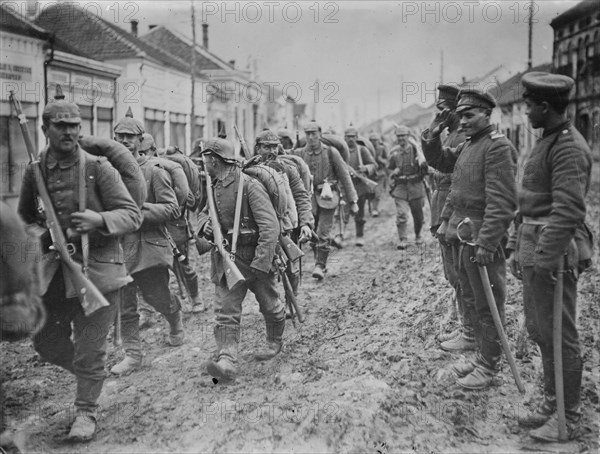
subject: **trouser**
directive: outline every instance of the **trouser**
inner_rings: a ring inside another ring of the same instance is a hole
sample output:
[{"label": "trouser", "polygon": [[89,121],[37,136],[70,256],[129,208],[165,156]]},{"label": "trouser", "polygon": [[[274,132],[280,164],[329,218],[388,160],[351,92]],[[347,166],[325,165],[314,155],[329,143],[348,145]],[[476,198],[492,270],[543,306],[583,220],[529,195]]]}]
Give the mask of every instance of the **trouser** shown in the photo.
[{"label": "trouser", "polygon": [[133,281],[124,288],[121,309],[121,329],[123,346],[128,356],[140,359],[142,355],[139,334],[139,320],[137,290],[141,292],[145,302],[162,314],[169,320],[180,310],[181,305],[179,298],[171,293],[169,287],[169,272],[166,266],[156,266],[132,274]]},{"label": "trouser", "polygon": [[[545,393],[551,396],[555,395],[555,382],[553,336],[553,307],[555,280],[550,271],[536,272],[533,266],[523,266],[523,295],[526,324],[530,338],[538,344],[542,358],[544,369],[544,383]],[[576,305],[577,289],[577,279],[571,271],[564,272],[562,299],[563,303],[562,318],[562,350],[564,393],[566,414],[571,419],[578,419],[579,413],[582,367],[581,348],[577,328],[577,309]]]},{"label": "trouser", "polygon": [[[300,259],[296,264],[292,264],[288,259],[287,265],[285,271],[288,277],[294,294],[297,296],[300,279],[301,268],[301,264]],[[292,230],[289,233],[290,238],[295,244],[299,245],[299,240],[301,229],[300,227],[297,227]]]},{"label": "trouser", "polygon": [[[501,346],[499,338],[485,293],[479,270],[479,266],[475,261],[475,247],[462,244],[459,248],[460,261],[459,278],[464,300],[468,298],[468,289],[472,290],[472,295],[475,312],[475,338],[480,352],[479,356],[487,368],[495,369],[501,355]],[[486,267],[491,285],[493,297],[503,325],[505,321],[506,275],[506,266],[504,254],[501,248],[498,248],[495,254],[495,261]]]},{"label": "trouser", "polygon": [[376,180],[378,184],[375,189],[375,191],[372,196],[372,209],[378,211],[379,204],[383,196],[386,191],[386,184],[387,178],[385,174],[379,175],[378,173]]},{"label": "trouser", "polygon": [[369,194],[363,194],[358,197],[357,206],[358,204],[358,212],[354,215],[355,220],[356,234],[357,237],[362,237],[364,233],[364,224],[366,223],[365,218],[365,206],[369,198]]},{"label": "trouser", "polygon": [[316,233],[319,238],[319,240],[316,245],[316,254],[322,253],[329,254],[331,247],[331,242],[332,238],[331,233],[334,220],[335,209],[326,209],[316,206],[316,212],[312,211],[315,217]]},{"label": "trouser", "polygon": [[[284,317],[284,307],[276,288],[276,276],[273,272],[258,278],[256,273],[243,260],[236,260],[236,264],[245,279],[244,283],[240,284],[232,290],[228,290],[225,277],[215,286],[216,299],[214,307],[216,324],[215,329],[215,334],[219,351],[219,357],[226,353],[234,363],[237,357],[237,343],[238,345],[242,310],[242,303],[249,289],[253,293],[259,305],[260,310],[267,324],[273,319]],[[224,341],[223,336],[227,338],[228,342]]]},{"label": "trouser", "polygon": [[78,412],[95,413],[103,382],[106,376],[105,365],[108,333],[115,319],[117,305],[120,299],[120,290],[109,292],[104,295],[110,305],[102,308],[86,317],[82,309],[78,298],[66,298],[62,269],[59,268],[42,300],[47,313],[47,320],[43,327],[33,338],[34,347],[44,360],[61,367],[73,373],[77,379],[77,388],[75,406]]},{"label": "trouser", "polygon": [[419,197],[410,201],[398,198],[394,198],[397,212],[396,219],[396,223],[400,240],[407,238],[406,229],[408,218],[408,213],[411,212],[413,218],[414,230],[416,236],[420,235],[424,220],[423,209],[423,198]]}]

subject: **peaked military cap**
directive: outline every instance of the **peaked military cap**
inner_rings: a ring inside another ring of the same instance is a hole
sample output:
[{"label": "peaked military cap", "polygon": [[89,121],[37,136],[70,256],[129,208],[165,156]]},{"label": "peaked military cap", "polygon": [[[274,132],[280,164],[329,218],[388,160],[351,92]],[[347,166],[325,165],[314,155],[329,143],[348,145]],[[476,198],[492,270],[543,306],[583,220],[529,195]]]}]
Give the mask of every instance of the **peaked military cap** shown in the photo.
[{"label": "peaked military cap", "polygon": [[403,125],[401,125],[396,128],[395,133],[396,136],[401,136],[410,135],[410,130],[407,126]]},{"label": "peaked military cap", "polygon": [[117,123],[114,128],[115,133],[142,135],[145,131],[144,127],[141,122],[133,118],[131,107],[129,107],[127,112],[124,118],[120,119]]},{"label": "peaked military cap", "polygon": [[54,100],[49,102],[45,107],[42,116],[44,122],[46,123],[50,122],[55,124],[58,123],[77,124],[81,123],[80,110],[76,104],[66,101],[61,86],[57,84]]},{"label": "peaked military cap", "polygon": [[456,112],[458,113],[476,107],[492,110],[496,105],[496,101],[493,96],[478,89],[472,88],[474,89],[463,89],[459,91]]},{"label": "peaked military cap", "polygon": [[217,137],[218,138],[212,138],[206,141],[204,148],[201,152],[201,154],[208,154],[212,153],[220,157],[226,161],[233,161],[237,160],[233,144],[229,141],[225,139]]},{"label": "peaked military cap", "polygon": [[277,134],[279,138],[286,138],[293,139],[292,134],[287,128],[284,128],[277,131]]},{"label": "peaked military cap", "polygon": [[279,136],[272,132],[272,131],[268,129],[260,132],[257,136],[255,142],[258,146],[260,144],[271,145],[276,145],[280,144]]},{"label": "peaked military cap", "polygon": [[322,130],[320,125],[313,120],[305,125],[304,127],[304,131],[307,132],[320,131]]},{"label": "peaked military cap", "polygon": [[574,80],[567,76],[543,72],[535,71],[527,73],[522,77],[521,82],[525,90],[523,96],[524,98],[529,97],[533,97],[545,100],[568,100],[570,92],[574,84]]},{"label": "peaked military cap", "polygon": [[437,103],[446,102],[456,106],[456,103],[459,92],[459,88],[453,85],[445,84],[439,84],[438,87],[438,99]]}]

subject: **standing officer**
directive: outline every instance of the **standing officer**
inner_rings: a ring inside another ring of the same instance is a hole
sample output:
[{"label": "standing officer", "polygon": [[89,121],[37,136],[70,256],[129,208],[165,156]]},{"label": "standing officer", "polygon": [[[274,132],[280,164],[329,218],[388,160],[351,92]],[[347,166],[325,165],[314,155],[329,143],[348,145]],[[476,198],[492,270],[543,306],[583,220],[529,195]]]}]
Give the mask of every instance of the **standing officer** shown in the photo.
[{"label": "standing officer", "polygon": [[[281,145],[279,137],[270,130],[265,130],[258,134],[255,141],[255,154],[260,155],[263,163],[277,170],[285,173],[295,204],[297,213],[299,234],[297,236],[296,240],[300,237],[311,238],[312,229],[314,228],[314,219],[311,208],[311,200],[300,176],[294,164],[284,158],[278,157],[278,150]],[[295,295],[298,291],[300,269],[293,273],[290,265],[286,270]],[[291,231],[281,233],[287,235],[292,235]]]},{"label": "standing officer", "polygon": [[[245,283],[239,284],[230,291],[227,286],[222,256],[214,249],[211,256],[211,278],[215,286],[216,299],[214,305],[216,320],[214,331],[218,357],[216,361],[209,361],[207,369],[211,376],[226,379],[235,379],[243,300],[249,290],[253,292],[266,322],[267,344],[266,350],[255,355],[258,360],[271,359],[281,351],[285,324],[285,311],[276,289],[276,266],[274,262],[280,231],[280,224],[266,189],[260,182],[243,174],[235,156],[234,146],[223,138],[214,138],[207,141],[203,153],[206,173],[214,180],[212,189],[222,236],[227,239],[230,247],[232,240],[230,233],[235,225],[235,208],[240,179],[243,178],[242,218],[236,221],[243,222],[237,244],[235,263],[245,279]],[[206,209],[199,215],[199,234],[212,240],[214,225]]]},{"label": "standing officer", "polygon": [[427,172],[427,162],[415,145],[409,142],[410,129],[402,124],[395,131],[398,143],[391,151],[388,165],[388,169],[392,171],[390,175],[391,194],[395,201],[397,212],[396,222],[399,240],[398,249],[407,249],[407,232],[408,212],[412,213],[415,236],[415,243],[419,245],[422,241],[420,234],[424,220],[423,209],[425,193],[422,174]]},{"label": "standing officer", "polygon": [[129,149],[138,162],[146,180],[147,188],[147,198],[142,207],[143,220],[141,226],[137,231],[127,234],[123,239],[127,261],[128,270],[134,280],[124,289],[121,320],[125,358],[111,369],[111,373],[121,375],[129,373],[141,366],[143,356],[139,335],[139,320],[137,291],[140,290],[145,302],[164,315],[170,326],[168,344],[172,346],[183,345],[184,335],[180,299],[171,293],[169,287],[169,269],[173,262],[173,255],[168,241],[165,235],[166,223],[179,217],[179,209],[175,192],[171,186],[169,174],[148,156],[140,154],[144,129],[142,124],[133,118],[130,109],[126,116],[117,123],[114,129],[116,140]]},{"label": "standing officer", "polygon": [[[348,165],[355,171],[365,176],[375,176],[377,165],[370,151],[364,146],[357,144],[358,130],[351,126],[344,132],[344,137],[349,149]],[[364,246],[364,226],[366,222],[364,218],[364,208],[368,198],[372,193],[368,186],[351,171],[352,181],[358,196],[358,211],[355,215],[356,241],[356,245],[360,247]]]},{"label": "standing officer", "polygon": [[[347,168],[341,156],[335,148],[322,144],[321,140],[322,128],[314,121],[308,123],[304,128],[307,143],[305,147],[297,149],[294,153],[303,158],[308,165],[313,178],[313,188],[312,209],[316,222],[317,228],[316,232],[319,239],[315,251],[316,265],[312,273],[313,277],[319,280],[323,280],[327,261],[331,248],[331,230],[333,225],[335,209],[338,205],[340,186],[346,200],[350,202],[351,213],[356,214],[358,210],[358,197]],[[329,194],[322,193],[324,187],[330,189]]]},{"label": "standing officer", "polygon": [[494,130],[490,122],[491,111],[496,105],[494,98],[477,89],[465,89],[460,91],[456,111],[460,117],[460,126],[468,139],[456,149],[442,147],[439,134],[449,115],[447,110],[434,118],[429,134],[430,140],[424,143],[424,151],[428,161],[436,168],[445,173],[452,172],[451,188],[441,215],[442,223],[438,231],[439,241],[444,242],[449,241],[458,247],[457,225],[467,217],[473,221],[474,231],[472,237],[468,230],[459,232],[461,238],[475,243],[475,247],[462,244],[459,250],[459,278],[464,300],[469,298],[469,292],[463,291],[470,286],[475,310],[475,337],[478,348],[475,360],[456,363],[453,368],[459,376],[458,384],[467,389],[485,389],[492,383],[501,354],[499,338],[487,301],[477,266],[486,266],[491,284],[494,300],[503,321],[506,292],[506,266],[502,243],[506,237],[508,227],[514,215],[516,207],[516,189],[515,180],[517,156],[516,150],[508,139]]},{"label": "standing officer", "polygon": [[376,181],[378,184],[373,195],[372,202],[372,217],[379,217],[379,204],[385,192],[387,185],[388,150],[381,137],[381,136],[373,132],[370,134],[369,138],[375,150],[375,154],[374,158],[377,164]]},{"label": "standing officer", "polygon": [[538,344],[541,353],[544,377],[544,401],[537,409],[518,420],[520,425],[538,428],[530,432],[532,438],[548,442],[558,442],[558,422],[556,408],[555,377],[553,350],[553,300],[559,264],[564,263],[562,303],[562,354],[565,409],[568,439],[575,439],[579,434],[581,414],[580,399],[583,366],[577,326],[577,281],[579,273],[590,264],[593,245],[585,220],[586,208],[585,197],[589,189],[592,162],[590,150],[585,140],[567,118],[566,109],[574,82],[570,77],[540,72],[529,72],[522,77],[527,114],[532,128],[543,128],[543,133],[525,163],[519,198],[518,233],[515,251],[509,260],[513,274],[523,282],[523,295],[527,329],[531,338]]},{"label": "standing officer", "polygon": [[[446,335],[440,335],[439,339],[442,343],[441,348],[447,351],[458,351],[475,349],[473,320],[475,315],[473,305],[466,307],[462,292],[471,292],[470,286],[462,290],[458,277],[458,248],[453,248],[449,243],[440,243],[440,245],[445,277],[454,289],[454,296],[457,301],[462,327]],[[426,129],[423,133],[421,138],[423,149],[432,135],[439,135],[446,128],[447,134],[442,143],[443,147],[455,148],[467,138],[459,127],[460,118],[455,111],[459,89],[451,85],[438,85],[438,99],[436,106],[439,115],[446,110],[447,118],[444,124],[439,125],[440,130],[430,133],[431,129]],[[450,190],[451,180],[451,173],[445,173],[446,168],[442,168],[442,171],[434,168],[433,172],[434,190],[431,200],[431,232],[435,235],[442,222],[440,218],[445,202]],[[466,301],[473,301],[472,295],[468,295]],[[454,300],[449,303],[454,307]],[[433,166],[434,162],[427,162]]]},{"label": "standing officer", "polygon": [[[106,375],[105,364],[108,332],[115,318],[117,305],[120,301],[120,289],[130,281],[124,262],[124,254],[118,237],[139,227],[142,221],[141,213],[124,184],[119,174],[105,158],[89,155],[77,143],[81,128],[80,110],[75,104],[62,100],[58,100],[46,105],[42,117],[42,129],[49,145],[39,156],[39,167],[61,227],[65,232],[66,239],[76,247],[72,258],[85,266],[90,280],[111,304],[85,316],[69,275],[69,271],[48,247],[51,242],[46,231],[42,238],[45,256],[41,259],[40,276],[40,291],[47,314],[47,320],[41,331],[34,337],[34,348],[45,360],[62,367],[76,375],[77,387],[75,403],[76,416],[68,436],[72,441],[88,441],[93,437],[96,428],[98,401]],[[38,209],[36,178],[40,178],[30,163],[25,172],[17,211],[26,223],[45,226],[45,220]]]}]

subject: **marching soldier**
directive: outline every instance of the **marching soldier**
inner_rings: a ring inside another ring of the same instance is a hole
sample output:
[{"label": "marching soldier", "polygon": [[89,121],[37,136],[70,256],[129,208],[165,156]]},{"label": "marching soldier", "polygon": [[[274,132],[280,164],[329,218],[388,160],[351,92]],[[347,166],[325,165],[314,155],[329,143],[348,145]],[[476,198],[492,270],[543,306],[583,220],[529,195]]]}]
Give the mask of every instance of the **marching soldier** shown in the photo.
[{"label": "marching soldier", "polygon": [[[159,159],[165,165],[173,166],[179,165],[185,177],[189,190],[185,202],[180,207],[180,215],[178,219],[167,222],[167,227],[170,234],[175,243],[177,250],[185,257],[182,261],[177,257],[173,257],[173,269],[180,265],[181,275],[178,279],[182,278],[192,301],[192,313],[199,313],[204,312],[206,308],[199,295],[199,280],[196,272],[189,261],[189,247],[190,231],[188,217],[188,212],[193,212],[199,202],[199,174],[196,165],[176,147],[167,147],[165,155],[159,158],[152,135],[144,132],[142,146],[140,152]],[[164,159],[171,161],[165,164]]]},{"label": "marching soldier", "polygon": [[[285,172],[296,207],[298,220],[299,237],[310,238],[314,227],[314,218],[312,212],[311,201],[303,182],[296,168],[293,164],[284,162],[284,158],[278,158],[278,150],[281,145],[279,137],[268,129],[258,134],[255,141],[255,153],[261,156],[263,162],[277,170]],[[289,265],[286,270],[295,295],[297,294],[299,282],[299,271],[294,273]],[[281,232],[289,236],[293,232]]]},{"label": "marching soldier", "polygon": [[[139,227],[143,219],[140,210],[130,195],[119,174],[105,158],[89,155],[77,143],[81,128],[80,110],[75,104],[59,99],[45,106],[42,117],[42,129],[48,141],[48,148],[40,153],[40,169],[61,227],[67,239],[75,247],[73,258],[84,266],[90,279],[110,304],[86,316],[83,311],[70,277],[70,270],[55,257],[56,252],[48,249],[51,241],[45,233],[42,238],[45,256],[41,261],[40,276],[40,291],[47,316],[46,324],[34,338],[34,348],[46,360],[71,372],[76,376],[77,386],[75,404],[76,416],[68,436],[72,441],[89,441],[93,436],[96,428],[98,401],[106,375],[105,364],[108,332],[115,318],[117,306],[120,302],[120,289],[130,281],[124,262],[123,250],[118,237]],[[35,168],[30,164],[25,173],[19,201],[18,212],[27,224],[44,226],[45,222],[38,208]]]},{"label": "marching soldier", "polygon": [[[490,386],[497,371],[497,365],[501,355],[499,338],[485,294],[478,266],[486,266],[495,302],[502,320],[504,320],[504,306],[506,294],[506,265],[502,244],[516,208],[516,188],[515,181],[517,154],[511,142],[490,124],[490,114],[496,104],[494,98],[480,90],[467,89],[460,91],[456,111],[460,117],[460,126],[468,139],[456,149],[442,147],[439,135],[449,116],[448,109],[434,118],[428,135],[429,139],[423,142],[425,155],[435,168],[444,173],[452,173],[451,188],[441,215],[442,223],[438,231],[438,238],[443,243],[449,241],[458,249],[459,235],[462,239],[473,242],[475,247],[463,243],[459,249],[459,278],[464,300],[471,296],[463,290],[470,288],[475,309],[475,337],[478,347],[475,359],[457,363],[452,367],[459,377],[457,383],[465,389],[484,389]],[[474,232],[457,232],[459,223],[468,217],[473,221]]]},{"label": "marching soldier", "polygon": [[173,255],[164,231],[167,222],[179,218],[179,209],[177,199],[171,184],[169,174],[148,156],[140,154],[144,129],[142,124],[133,118],[130,109],[126,116],[117,123],[114,129],[116,140],[129,149],[137,160],[147,182],[147,198],[142,208],[143,219],[141,227],[136,231],[125,235],[123,239],[127,261],[128,270],[134,280],[123,291],[123,301],[121,309],[121,323],[125,356],[123,360],[111,368],[111,373],[121,375],[129,373],[141,367],[143,355],[139,335],[139,320],[137,290],[140,290],[145,302],[166,317],[170,328],[167,344],[174,346],[183,345],[184,334],[180,299],[171,293],[169,287],[169,269],[173,262]]},{"label": "marching soldier", "polygon": [[343,160],[336,148],[322,144],[321,139],[322,128],[314,121],[307,124],[304,129],[306,136],[307,145],[294,151],[295,154],[303,158],[308,165],[313,178],[313,189],[312,208],[317,227],[316,233],[319,239],[315,249],[316,266],[313,270],[312,275],[315,279],[322,280],[326,269],[326,264],[331,248],[331,230],[333,225],[335,209],[338,205],[340,186],[345,198],[350,204],[350,209],[353,214],[358,213],[358,197],[349,173]]},{"label": "marching soldier", "polygon": [[540,72],[529,72],[522,77],[527,114],[532,128],[543,128],[543,133],[526,161],[519,196],[518,232],[516,246],[512,240],[508,247],[516,249],[509,259],[511,271],[523,284],[523,295],[527,329],[531,338],[538,344],[542,359],[544,382],[544,401],[538,408],[518,419],[521,426],[537,428],[529,433],[532,438],[547,442],[558,442],[558,428],[553,343],[553,302],[560,265],[564,264],[562,302],[562,374],[564,386],[564,400],[568,439],[575,439],[579,434],[581,416],[580,399],[583,365],[577,326],[577,281],[579,273],[590,265],[593,246],[591,235],[585,223],[586,206],[585,197],[589,189],[592,160],[588,144],[567,118],[566,109],[574,82],[570,77]]},{"label": "marching soldier", "polygon": [[373,195],[372,202],[372,217],[379,217],[379,204],[387,186],[387,175],[388,155],[388,151],[386,146],[381,138],[381,136],[375,133],[371,133],[369,138],[375,150],[375,154],[374,158],[377,165],[376,176],[375,180],[378,184]]},{"label": "marching soldier", "polygon": [[[453,248],[450,244],[440,243],[444,272],[446,278],[455,291],[455,297],[458,304],[462,327],[446,335],[440,335],[441,348],[447,351],[457,351],[472,350],[476,348],[473,322],[475,315],[475,308],[470,304],[473,300],[473,296],[469,294],[463,299],[462,292],[472,292],[469,286],[461,290],[455,258],[458,258],[458,248]],[[457,87],[450,85],[438,85],[438,99],[436,106],[440,113],[447,109],[447,121],[439,128],[446,128],[447,135],[442,144],[443,147],[455,148],[467,138],[459,128],[460,117],[455,113],[457,96],[459,91]],[[445,173],[434,168],[433,174],[434,190],[431,200],[431,232],[435,235],[442,222],[440,216],[450,189],[451,181],[451,173]],[[430,129],[426,129],[422,135],[422,142],[423,148],[430,137]],[[434,162],[428,162],[432,167]]]},{"label": "marching soldier", "polygon": [[219,228],[231,246],[233,236],[227,233],[234,230],[237,193],[242,178],[244,183],[242,206],[245,228],[239,234],[235,262],[246,281],[229,290],[227,285],[223,257],[214,249],[211,258],[212,269],[211,278],[215,285],[216,299],[214,305],[216,320],[214,331],[217,348],[217,360],[208,362],[208,371],[214,378],[233,379],[237,374],[237,357],[243,301],[248,290],[253,292],[258,302],[266,323],[267,337],[266,349],[256,355],[256,360],[269,360],[281,352],[285,323],[285,311],[276,289],[276,266],[274,262],[280,230],[280,224],[268,194],[261,183],[250,177],[245,177],[236,158],[233,145],[225,139],[215,138],[207,141],[203,150],[206,172],[213,180],[212,190],[218,217],[218,227],[205,209],[199,216],[199,234],[213,240],[213,228]]},{"label": "marching soldier", "polygon": [[390,175],[390,193],[395,201],[397,213],[396,222],[399,241],[397,248],[401,250],[407,248],[407,232],[408,212],[412,213],[415,236],[415,243],[419,245],[422,241],[420,234],[424,220],[423,211],[425,192],[423,181],[423,173],[427,173],[427,162],[415,145],[409,142],[410,129],[402,124],[395,131],[398,143],[391,151],[387,169],[392,171]]},{"label": "marching soldier", "polygon": [[[376,174],[377,165],[370,151],[365,147],[357,143],[358,134],[358,130],[351,126],[344,133],[344,137],[349,149],[348,164],[354,171],[368,177]],[[355,215],[356,241],[356,245],[360,247],[364,246],[364,226],[366,222],[364,218],[365,205],[368,198],[372,193],[368,186],[351,171],[352,181],[358,196],[358,210]]]}]

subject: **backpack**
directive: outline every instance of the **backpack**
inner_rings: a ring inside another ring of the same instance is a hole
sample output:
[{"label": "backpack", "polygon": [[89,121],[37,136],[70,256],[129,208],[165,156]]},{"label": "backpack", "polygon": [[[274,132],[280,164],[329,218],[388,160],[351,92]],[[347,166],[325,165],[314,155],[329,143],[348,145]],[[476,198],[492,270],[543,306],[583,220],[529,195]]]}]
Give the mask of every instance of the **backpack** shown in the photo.
[{"label": "backpack", "polygon": [[313,190],[313,177],[308,166],[304,160],[300,156],[287,154],[279,155],[278,156],[283,162],[287,162],[291,163],[295,166],[306,189],[311,197]]},{"label": "backpack", "polygon": [[195,211],[199,206],[202,194],[201,195],[200,177],[199,170],[195,163],[188,157],[181,153],[176,152],[172,154],[166,154],[164,158],[177,163],[182,167],[186,176],[189,188],[192,198],[189,202],[187,208],[191,211]]},{"label": "backpack", "polygon": [[159,167],[167,171],[170,176],[171,181],[177,200],[181,212],[183,217],[186,205],[191,198],[190,194],[190,190],[184,170],[178,163],[168,159],[156,157],[149,157],[150,162],[158,164]]},{"label": "backpack", "polygon": [[[287,177],[283,168],[279,169],[275,165],[272,167],[268,165],[258,163],[260,158],[256,156],[245,163],[242,172],[247,175],[259,181],[263,186],[268,194],[274,209],[280,222],[282,230],[290,230],[297,226],[298,221],[296,208]],[[274,164],[282,164],[274,162]]]}]

